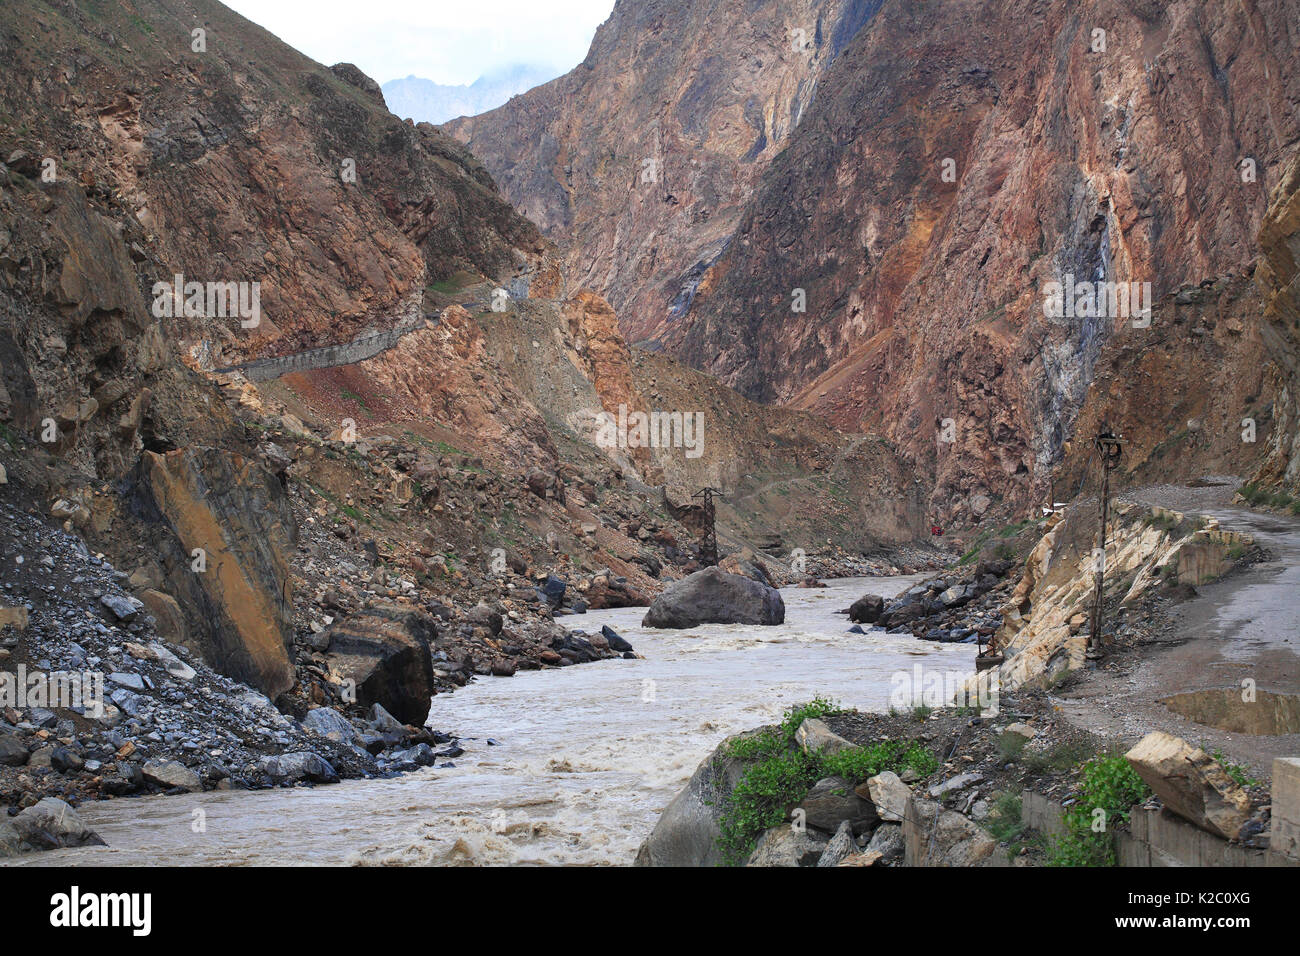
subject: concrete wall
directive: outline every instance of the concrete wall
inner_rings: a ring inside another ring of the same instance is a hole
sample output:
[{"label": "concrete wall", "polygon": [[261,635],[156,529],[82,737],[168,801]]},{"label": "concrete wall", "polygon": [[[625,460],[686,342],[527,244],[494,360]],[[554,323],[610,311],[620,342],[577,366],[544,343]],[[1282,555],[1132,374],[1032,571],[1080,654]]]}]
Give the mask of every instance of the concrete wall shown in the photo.
[{"label": "concrete wall", "polygon": [[1022,822],[1037,831],[1049,835],[1060,835],[1066,833],[1063,821],[1063,808],[1057,803],[1031,791],[1022,792]]},{"label": "concrete wall", "polygon": [[1300,758],[1275,758],[1273,765],[1272,811],[1270,838],[1270,847],[1276,853],[1300,864]]},{"label": "concrete wall", "polygon": [[1272,852],[1232,845],[1221,838],[1195,827],[1166,810],[1150,810],[1138,809],[1131,816],[1129,832],[1116,831],[1115,844],[1118,865],[1132,867],[1260,867],[1297,865]]},{"label": "concrete wall", "polygon": [[[1134,809],[1128,830],[1117,830],[1114,835],[1117,864],[1123,867],[1159,867],[1182,866],[1213,867],[1233,866],[1246,867],[1300,866],[1300,856],[1293,860],[1278,852],[1279,808],[1287,805],[1296,814],[1291,832],[1300,838],[1300,759],[1291,758],[1293,795],[1288,803],[1286,793],[1279,800],[1279,790],[1285,790],[1286,784],[1279,786],[1284,770],[1278,767],[1282,760],[1275,761],[1274,772],[1272,849],[1268,851],[1237,846],[1198,828],[1165,810]],[[1033,829],[1046,834],[1064,833],[1063,808],[1053,800],[1025,790],[1022,794],[1022,820]]]}]

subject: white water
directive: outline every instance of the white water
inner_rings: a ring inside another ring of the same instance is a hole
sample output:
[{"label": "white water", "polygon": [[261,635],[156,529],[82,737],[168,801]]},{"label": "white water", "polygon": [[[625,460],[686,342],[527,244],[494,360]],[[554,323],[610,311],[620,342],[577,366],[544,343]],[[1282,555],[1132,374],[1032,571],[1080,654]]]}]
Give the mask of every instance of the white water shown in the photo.
[{"label": "white water", "polygon": [[[521,671],[514,679],[487,678],[433,701],[430,724],[439,729],[471,735],[455,769],[427,769],[398,778],[347,782],[335,786],[252,792],[230,791],[113,800],[82,805],[80,815],[110,846],[29,854],[21,865],[291,864],[629,864],[660,813],[703,759],[729,734],[777,720],[785,708],[820,694],[863,710],[886,708],[895,675],[922,660],[927,668],[966,672],[973,669],[973,646],[935,644],[904,636],[847,634],[847,618],[835,613],[866,592],[894,596],[920,577],[836,580],[826,589],[784,589],[788,623],[776,628],[716,624],[684,631],[655,631],[639,627],[644,608],[609,610],[563,620],[568,626],[596,632],[606,622],[628,639],[645,660],[614,660],[544,671]],[[196,810],[202,810],[206,832],[195,832]]]}]

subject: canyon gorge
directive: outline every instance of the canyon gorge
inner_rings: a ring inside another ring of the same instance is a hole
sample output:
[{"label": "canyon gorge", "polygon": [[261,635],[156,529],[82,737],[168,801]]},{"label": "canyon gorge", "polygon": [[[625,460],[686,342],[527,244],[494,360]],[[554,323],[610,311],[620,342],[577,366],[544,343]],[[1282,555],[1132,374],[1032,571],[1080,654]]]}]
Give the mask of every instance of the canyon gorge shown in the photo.
[{"label": "canyon gorge", "polygon": [[[1,700],[0,857],[37,864],[309,863],[528,864],[898,863],[990,866],[1000,840],[1008,866],[1043,862],[1027,842],[985,836],[996,795],[1041,783],[1042,800],[1066,800],[1076,779],[1051,763],[1091,731],[1123,750],[1164,802],[1160,733],[1199,734],[1259,778],[1296,753],[1290,707],[1300,684],[1288,587],[1300,553],[1300,7],[1289,0],[617,0],[579,66],[487,112],[434,125],[390,113],[379,83],[352,63],[320,64],[216,0],[5,0],[0,28],[0,670],[96,674],[105,681],[100,708]],[[1270,732],[1243,742],[1218,724],[1148,709],[1149,699],[1201,691],[1203,635],[1237,633],[1251,615],[1273,621],[1263,636],[1226,638],[1275,703]],[[725,814],[750,766],[781,751],[812,775],[780,811],[852,807],[800,840]],[[1024,739],[1007,751],[1008,717],[896,700],[885,689],[914,664],[966,681],[984,647]],[[1238,816],[1228,837],[1184,809],[1180,818],[1253,860],[1267,860],[1268,787],[1232,787],[1205,773]],[[666,628],[714,577],[755,589],[781,619],[755,623],[731,605]],[[242,820],[232,850],[175,829],[204,807]],[[1144,700],[1095,663],[1094,589],[1117,657]],[[1124,440],[1100,533],[1097,434]],[[266,827],[269,814],[338,825],[288,849]],[[1166,670],[1141,670],[1177,625],[1192,645]],[[80,808],[87,827],[55,833],[46,800]],[[1149,833],[1114,852],[1152,859]]]}]

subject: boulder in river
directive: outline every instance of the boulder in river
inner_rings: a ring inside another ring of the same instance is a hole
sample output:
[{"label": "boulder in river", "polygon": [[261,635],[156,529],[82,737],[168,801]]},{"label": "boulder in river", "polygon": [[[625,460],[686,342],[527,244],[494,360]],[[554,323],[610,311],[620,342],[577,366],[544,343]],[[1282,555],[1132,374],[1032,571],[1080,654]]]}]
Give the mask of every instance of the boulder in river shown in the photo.
[{"label": "boulder in river", "polygon": [[708,623],[735,623],[770,626],[783,623],[785,615],[784,603],[778,591],[751,579],[710,567],[694,573],[673,584],[654,601],[642,622],[642,626],[658,628],[686,628]]},{"label": "boulder in river", "polygon": [[338,783],[340,779],[331,764],[319,755],[309,752],[294,752],[263,758],[262,768],[275,783],[286,785],[304,780],[316,783]]},{"label": "boulder in river", "polygon": [[86,826],[71,806],[64,801],[53,797],[46,797],[21,812],[11,820],[0,818],[0,858],[34,850],[46,850],[67,847],[105,845],[104,841]]},{"label": "boulder in river", "polygon": [[607,625],[604,625],[601,632],[611,650],[621,653],[633,652],[633,647],[629,642]]},{"label": "boulder in river", "polygon": [[329,626],[328,656],[331,668],[355,682],[356,702],[363,706],[379,704],[406,724],[422,725],[428,715],[433,689],[433,675],[430,642],[437,636],[434,619],[420,612],[393,605],[375,605]]},{"label": "boulder in river", "polygon": [[884,609],[884,598],[874,594],[867,594],[856,601],[849,607],[849,617],[851,622],[861,624],[874,624],[879,620]]}]

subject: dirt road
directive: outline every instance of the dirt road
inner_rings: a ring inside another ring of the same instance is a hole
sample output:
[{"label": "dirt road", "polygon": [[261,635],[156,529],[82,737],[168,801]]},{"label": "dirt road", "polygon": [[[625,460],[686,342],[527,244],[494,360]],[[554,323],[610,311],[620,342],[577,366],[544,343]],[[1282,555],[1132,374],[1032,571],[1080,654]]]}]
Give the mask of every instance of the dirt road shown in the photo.
[{"label": "dirt road", "polygon": [[1247,766],[1258,780],[1270,780],[1273,757],[1300,755],[1300,734],[1259,735],[1224,731],[1190,720],[1172,711],[1160,701],[1174,694],[1211,689],[1243,689],[1243,681],[1253,681],[1256,691],[1300,695],[1300,519],[1253,511],[1229,503],[1237,482],[1222,478],[1223,483],[1199,487],[1157,486],[1126,493],[1131,500],[1216,517],[1224,528],[1250,534],[1270,554],[1267,560],[1247,566],[1199,589],[1197,596],[1175,605],[1156,623],[1155,640],[1128,662],[1093,672],[1066,691],[1059,700],[1063,713],[1072,723],[1121,740],[1134,739],[1152,730],[1164,730],[1210,750],[1219,749],[1232,761]]}]

